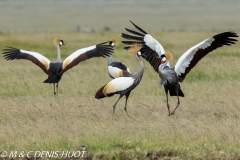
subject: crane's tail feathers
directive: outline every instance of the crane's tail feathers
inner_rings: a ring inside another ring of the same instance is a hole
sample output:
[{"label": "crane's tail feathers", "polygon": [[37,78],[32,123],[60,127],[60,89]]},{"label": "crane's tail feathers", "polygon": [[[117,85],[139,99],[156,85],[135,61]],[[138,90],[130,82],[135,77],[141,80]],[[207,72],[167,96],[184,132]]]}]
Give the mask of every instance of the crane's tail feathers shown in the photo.
[{"label": "crane's tail feathers", "polygon": [[[177,94],[174,88],[173,88],[169,90],[170,94],[170,96],[177,96]],[[178,96],[183,97],[184,97],[184,95],[181,89],[179,87],[178,92]]]},{"label": "crane's tail feathers", "polygon": [[58,83],[60,80],[62,75],[52,75],[52,76],[47,78],[43,83]]},{"label": "crane's tail feathers", "polygon": [[107,85],[105,85],[102,87],[96,92],[95,97],[96,99],[100,99],[105,97],[107,96],[103,93],[104,87]]},{"label": "crane's tail feathers", "polygon": [[184,94],[180,88],[179,88],[178,92],[178,96],[184,97]]}]

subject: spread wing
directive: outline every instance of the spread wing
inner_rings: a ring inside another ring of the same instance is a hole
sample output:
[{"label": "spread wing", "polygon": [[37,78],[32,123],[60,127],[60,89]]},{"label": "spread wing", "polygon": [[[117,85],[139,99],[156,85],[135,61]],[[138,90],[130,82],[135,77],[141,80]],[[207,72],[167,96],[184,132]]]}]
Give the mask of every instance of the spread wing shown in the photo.
[{"label": "spread wing", "polygon": [[122,32],[122,37],[132,41],[123,41],[121,42],[127,45],[129,45],[124,49],[129,49],[132,45],[137,44],[142,44],[143,46],[141,50],[142,56],[145,59],[149,62],[156,72],[158,72],[158,67],[160,64],[161,60],[156,57],[159,57],[166,52],[164,50],[164,49],[160,43],[149,34],[135,24],[131,21],[130,21],[135,27],[139,32],[124,28],[130,33],[134,35],[130,35],[123,33]]},{"label": "spread wing", "polygon": [[223,32],[207,39],[196,45],[187,50],[184,54],[180,57],[175,66],[175,71],[177,74],[179,78],[180,82],[182,82],[186,76],[197,63],[206,55],[216,49],[225,45],[229,45],[236,44],[234,43],[238,40],[234,39],[235,38],[239,36],[236,33],[232,32]]},{"label": "spread wing", "polygon": [[50,74],[49,69],[51,61],[39,53],[35,52],[29,51],[24,50],[11,47],[5,47],[7,48],[3,49],[3,56],[6,60],[23,59],[29,60],[31,61],[42,69],[47,75],[51,76],[51,72]]},{"label": "spread wing", "polygon": [[106,42],[102,43],[99,44],[84,48],[78,50],[73,53],[66,58],[63,62],[62,69],[60,73],[58,74],[62,74],[71,68],[75,66],[81,62],[94,57],[104,57],[112,55],[112,54],[114,50],[114,46],[110,45],[112,44],[111,41]]}]

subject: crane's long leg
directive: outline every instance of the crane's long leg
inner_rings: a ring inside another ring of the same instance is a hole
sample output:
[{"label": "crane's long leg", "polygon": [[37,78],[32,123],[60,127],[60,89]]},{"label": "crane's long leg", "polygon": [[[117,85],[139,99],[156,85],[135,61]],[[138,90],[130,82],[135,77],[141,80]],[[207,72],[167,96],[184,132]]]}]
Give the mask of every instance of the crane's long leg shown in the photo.
[{"label": "crane's long leg", "polygon": [[173,111],[172,111],[171,115],[175,115],[174,114],[176,110],[180,104],[179,95],[178,97],[179,86],[175,87],[175,90],[177,97],[178,100],[177,105]]},{"label": "crane's long leg", "polygon": [[173,111],[172,111],[171,115],[174,115],[175,111],[178,107],[180,104],[179,96],[177,94],[178,101],[177,105]]},{"label": "crane's long leg", "polygon": [[55,85],[55,83],[53,83],[54,90],[54,94],[56,97]]},{"label": "crane's long leg", "polygon": [[168,90],[167,86],[164,86],[166,95],[167,103],[168,112],[169,112],[168,116],[170,116],[170,106],[168,102]]},{"label": "crane's long leg", "polygon": [[57,93],[58,96],[58,82],[56,85]]},{"label": "crane's long leg", "polygon": [[125,105],[124,109],[127,115],[130,117],[128,114],[127,109],[127,104],[128,98],[130,94],[130,92],[128,92],[125,96],[126,98]]},{"label": "crane's long leg", "polygon": [[118,99],[113,106],[113,115],[115,113],[115,109],[118,102],[122,97],[121,94]]}]

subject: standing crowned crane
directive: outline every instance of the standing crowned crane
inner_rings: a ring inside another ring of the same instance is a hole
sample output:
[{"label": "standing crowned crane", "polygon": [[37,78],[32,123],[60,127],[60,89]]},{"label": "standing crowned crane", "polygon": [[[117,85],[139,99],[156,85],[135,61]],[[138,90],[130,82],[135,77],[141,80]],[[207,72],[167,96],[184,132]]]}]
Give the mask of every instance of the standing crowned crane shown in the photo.
[{"label": "standing crowned crane", "polygon": [[[62,45],[64,45],[64,41],[59,38],[61,37],[55,37],[53,41],[57,48],[58,55],[57,56],[57,60],[55,63],[51,61],[39,53],[11,47],[6,47],[3,51],[3,56],[6,60],[23,59],[29,60],[31,61],[42,69],[48,76],[48,78],[43,82],[46,83],[53,83],[54,89],[54,95],[58,94],[58,84],[62,77],[63,73],[75,66],[79,63],[88,59],[95,57],[101,57],[110,56],[113,52],[115,44],[115,39],[112,41],[105,42],[95,45],[77,50],[70,55],[62,62],[60,52]],[[57,93],[56,92],[55,88],[55,84],[56,82]]]},{"label": "standing crowned crane", "polygon": [[113,106],[113,113],[115,112],[115,108],[119,100],[124,96],[126,97],[125,106],[124,110],[125,110],[128,115],[127,108],[127,104],[128,98],[131,92],[140,82],[142,78],[144,70],[144,66],[140,56],[141,56],[141,49],[142,45],[135,44],[134,46],[133,44],[129,50],[130,55],[131,54],[135,54],[136,55],[136,59],[138,60],[140,64],[140,68],[139,71],[129,75],[124,75],[121,77],[116,78],[112,80],[108,83],[102,87],[96,92],[95,97],[95,98],[100,99],[105,97],[109,97],[115,95],[113,94],[118,94],[120,95],[118,99],[114,105]]},{"label": "standing crowned crane", "polygon": [[[123,32],[122,37],[133,41],[124,41],[122,42],[130,46],[124,48],[129,49],[133,44],[138,43],[143,44],[142,53],[145,59],[149,62],[156,72],[158,72],[161,79],[160,85],[164,85],[167,100],[168,116],[173,115],[180,104],[179,97],[180,96],[184,97],[184,95],[180,88],[179,82],[183,82],[186,76],[197,63],[206,55],[216,49],[225,45],[230,45],[234,44],[237,40],[233,38],[239,37],[236,33],[232,32],[225,32],[218,34],[203,41],[187,50],[178,60],[174,68],[170,68],[169,62],[174,56],[169,52],[165,52],[163,48],[160,43],[156,41],[153,37],[142,29],[131,22],[140,32],[132,31],[134,30],[126,29],[126,30],[135,36],[124,34]],[[174,110],[170,113],[170,106],[168,102],[168,91],[170,92],[170,96],[177,96],[178,101],[176,106]]]},{"label": "standing crowned crane", "polygon": [[[120,62],[115,61],[112,56],[111,54],[108,58],[108,68],[109,76],[114,79],[115,78],[125,75],[129,75],[130,73],[130,69],[125,66],[125,65]],[[115,45],[117,45],[117,39],[113,38],[115,42]]]}]

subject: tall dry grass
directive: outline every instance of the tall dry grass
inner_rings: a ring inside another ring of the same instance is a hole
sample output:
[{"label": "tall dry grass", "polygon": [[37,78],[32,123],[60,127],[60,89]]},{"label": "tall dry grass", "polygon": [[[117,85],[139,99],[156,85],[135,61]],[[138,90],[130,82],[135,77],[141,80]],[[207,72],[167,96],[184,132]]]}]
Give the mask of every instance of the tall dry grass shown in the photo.
[{"label": "tall dry grass", "polygon": [[[125,99],[121,100],[117,106],[115,115],[112,114],[112,106],[119,96],[98,100],[94,98],[95,93],[99,88],[110,80],[107,71],[107,58],[95,58],[81,63],[64,74],[60,83],[58,97],[54,97],[52,85],[42,83],[47,77],[39,68],[30,62],[22,60],[6,61],[0,57],[0,83],[1,87],[0,94],[0,151],[21,150],[75,150],[78,146],[86,145],[93,154],[108,153],[112,156],[120,152],[128,153],[129,157],[146,156],[149,151],[154,151],[184,159],[201,158],[205,159],[226,158],[237,158],[239,151],[240,128],[239,123],[240,114],[239,103],[240,90],[239,74],[240,46],[238,42],[235,46],[221,48],[205,57],[189,74],[181,85],[185,97],[180,99],[181,103],[174,116],[168,117],[165,94],[163,88],[159,88],[159,77],[145,60],[145,69],[143,78],[139,86],[131,92],[128,105],[128,111],[132,118],[128,117],[123,110]],[[9,46],[19,47],[23,49],[36,51],[48,57],[54,62],[56,58],[56,50],[51,40],[56,34],[49,34],[39,33],[32,34],[0,35],[0,43]],[[174,51],[175,59],[171,65],[173,66],[182,53],[192,46],[213,35],[217,32],[177,32],[173,33],[161,32],[155,32],[154,37],[160,41],[166,49]],[[82,33],[78,34],[66,32],[60,35],[66,44],[62,50],[63,59],[78,48],[88,46],[108,40],[114,35],[121,40],[120,33]],[[127,54],[120,43],[113,55],[115,59],[124,63],[134,72],[140,68],[136,59]],[[176,106],[176,97],[170,97],[171,110]],[[123,158],[118,155],[119,160]]]}]

